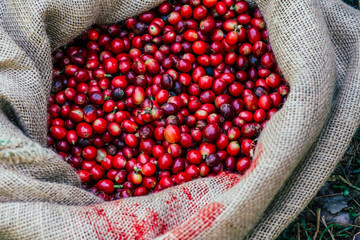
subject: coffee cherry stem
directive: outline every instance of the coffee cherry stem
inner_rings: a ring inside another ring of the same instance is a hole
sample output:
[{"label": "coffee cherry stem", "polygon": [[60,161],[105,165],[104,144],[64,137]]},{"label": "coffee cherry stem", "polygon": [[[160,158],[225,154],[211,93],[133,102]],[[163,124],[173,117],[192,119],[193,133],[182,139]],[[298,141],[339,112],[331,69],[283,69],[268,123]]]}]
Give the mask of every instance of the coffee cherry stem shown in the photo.
[{"label": "coffee cherry stem", "polygon": [[136,166],[134,166],[133,170],[137,173],[141,172],[141,168],[139,168]]}]

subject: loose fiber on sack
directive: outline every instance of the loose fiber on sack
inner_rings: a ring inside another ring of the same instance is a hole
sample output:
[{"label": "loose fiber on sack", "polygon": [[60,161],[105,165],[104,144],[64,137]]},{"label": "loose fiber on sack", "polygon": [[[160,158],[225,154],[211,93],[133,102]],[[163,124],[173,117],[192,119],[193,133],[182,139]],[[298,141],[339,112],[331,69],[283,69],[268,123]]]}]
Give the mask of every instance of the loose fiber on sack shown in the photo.
[{"label": "loose fiber on sack", "polygon": [[153,239],[242,239],[271,239],[277,236],[311,199],[330,174],[346,149],[360,120],[360,39],[360,14],[337,0],[303,0],[299,1],[263,0],[256,1],[267,22],[271,44],[280,67],[291,86],[291,92],[285,105],[272,119],[262,133],[255,154],[253,166],[245,176],[231,174],[220,177],[196,180],[152,195],[105,203],[80,188],[80,182],[72,168],[53,152],[43,147],[46,141],[46,107],[51,85],[51,51],[65,44],[95,22],[115,22],[149,9],[162,2],[157,0],[118,1],[112,0],[101,1],[49,0],[36,1],[4,0],[0,2],[0,218],[0,239]]}]

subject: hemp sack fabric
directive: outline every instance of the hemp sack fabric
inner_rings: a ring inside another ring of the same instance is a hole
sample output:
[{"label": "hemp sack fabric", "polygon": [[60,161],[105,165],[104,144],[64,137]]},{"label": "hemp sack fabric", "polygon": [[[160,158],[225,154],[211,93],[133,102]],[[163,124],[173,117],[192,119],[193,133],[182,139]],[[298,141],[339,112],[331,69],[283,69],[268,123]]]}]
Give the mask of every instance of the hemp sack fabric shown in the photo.
[{"label": "hemp sack fabric", "polygon": [[50,93],[52,69],[51,51],[67,43],[94,23],[107,23],[119,21],[154,7],[162,1],[153,0],[0,0],[0,233],[1,239],[236,239],[274,239],[308,203],[331,173],[347,148],[360,121],[360,12],[345,5],[339,0],[255,0],[263,14],[269,30],[271,45],[278,63],[291,87],[291,92],[284,106],[271,120],[261,134],[254,154],[252,168],[244,175],[228,174],[212,178],[199,179],[152,195],[109,202],[103,202],[93,195],[81,189],[80,181],[71,167],[46,147],[47,119],[47,101]]}]

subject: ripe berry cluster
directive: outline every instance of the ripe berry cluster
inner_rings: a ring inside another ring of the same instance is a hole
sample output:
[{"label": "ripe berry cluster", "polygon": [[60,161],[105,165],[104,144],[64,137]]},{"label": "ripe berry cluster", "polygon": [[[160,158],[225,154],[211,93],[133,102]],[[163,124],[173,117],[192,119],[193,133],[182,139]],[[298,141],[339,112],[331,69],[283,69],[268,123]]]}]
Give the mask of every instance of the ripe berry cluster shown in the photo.
[{"label": "ripe berry cluster", "polygon": [[260,9],[251,9],[245,1],[229,0],[181,0],[163,3],[155,9],[113,25],[95,25],[68,45],[53,53],[53,85],[49,103],[48,133],[47,144],[76,170],[85,188],[105,200],[112,200],[156,192],[201,177],[215,176],[222,173],[236,172],[242,174],[250,167],[253,147],[260,132],[285,101],[289,88],[276,63],[268,39],[268,33]]}]

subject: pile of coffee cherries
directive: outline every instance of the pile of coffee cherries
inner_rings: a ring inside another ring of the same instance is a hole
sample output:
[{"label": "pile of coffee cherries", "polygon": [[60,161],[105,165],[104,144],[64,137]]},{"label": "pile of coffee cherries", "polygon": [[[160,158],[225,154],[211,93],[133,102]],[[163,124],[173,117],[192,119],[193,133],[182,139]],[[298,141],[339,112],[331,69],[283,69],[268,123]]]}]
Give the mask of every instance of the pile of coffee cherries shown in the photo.
[{"label": "pile of coffee cherries", "polygon": [[66,46],[53,52],[53,84],[49,104],[48,131],[47,144],[75,169],[85,189],[107,201],[152,193],[202,177],[210,177],[229,172],[243,174],[250,167],[256,139],[268,121],[284,103],[289,92],[289,87],[276,64],[268,39],[268,33],[261,12],[257,9],[251,9],[246,1],[226,0],[181,0],[163,3],[155,9],[115,24],[94,26]]}]

